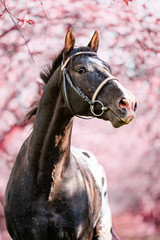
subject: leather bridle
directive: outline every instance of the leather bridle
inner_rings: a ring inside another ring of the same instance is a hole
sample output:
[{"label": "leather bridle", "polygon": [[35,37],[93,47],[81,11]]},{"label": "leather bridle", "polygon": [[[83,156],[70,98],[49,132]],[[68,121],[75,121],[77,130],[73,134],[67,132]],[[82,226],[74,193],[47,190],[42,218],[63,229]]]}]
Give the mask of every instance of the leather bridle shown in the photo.
[{"label": "leather bridle", "polygon": [[[102,83],[98,86],[93,95],[91,100],[78,86],[77,86],[73,83],[68,73],[68,71],[66,67],[69,62],[72,58],[76,56],[85,54],[88,55],[92,55],[97,56],[97,54],[93,52],[85,51],[87,52],[81,51],[82,52],[78,52],[68,57],[66,61],[64,63],[62,62],[61,70],[63,73],[63,87],[65,100],[70,111],[76,116],[82,118],[84,118],[74,112],[69,102],[68,97],[66,85],[66,80],[74,91],[87,102],[90,106],[90,110],[93,115],[93,116],[98,117],[102,116],[105,111],[109,110],[111,109],[107,106],[104,106],[104,105],[101,101],[97,100],[96,99],[99,93],[105,85],[113,81],[114,80],[118,81],[118,79],[116,77],[112,76],[109,70],[106,66],[104,66],[105,70],[107,70],[108,77],[102,81]],[[95,111],[95,105],[96,103],[100,105],[101,107],[101,112],[97,114]]]}]

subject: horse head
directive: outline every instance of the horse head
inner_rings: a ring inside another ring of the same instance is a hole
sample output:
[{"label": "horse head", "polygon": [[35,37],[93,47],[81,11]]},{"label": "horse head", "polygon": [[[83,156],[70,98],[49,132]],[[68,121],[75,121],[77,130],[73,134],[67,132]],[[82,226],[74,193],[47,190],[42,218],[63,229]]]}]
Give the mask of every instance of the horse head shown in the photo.
[{"label": "horse head", "polygon": [[130,122],[134,119],[137,106],[136,97],[122,85],[117,78],[112,75],[110,66],[102,60],[97,56],[97,52],[99,44],[99,38],[97,30],[86,47],[75,47],[75,38],[73,33],[71,29],[69,29],[66,35],[65,40],[65,45],[63,53],[63,60],[61,70],[63,73],[63,91],[64,97],[69,108],[73,115],[80,116],[95,117],[110,121],[114,127],[119,127]]}]

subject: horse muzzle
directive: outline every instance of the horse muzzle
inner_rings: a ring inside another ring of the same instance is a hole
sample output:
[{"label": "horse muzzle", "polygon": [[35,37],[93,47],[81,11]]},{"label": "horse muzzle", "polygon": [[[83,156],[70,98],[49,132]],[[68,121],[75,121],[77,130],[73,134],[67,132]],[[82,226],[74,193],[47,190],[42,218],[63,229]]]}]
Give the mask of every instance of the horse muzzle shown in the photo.
[{"label": "horse muzzle", "polygon": [[127,124],[129,123],[135,118],[136,114],[135,111],[136,113],[137,106],[137,102],[134,96],[132,95],[130,95],[130,97],[128,99],[123,97],[120,101],[118,105],[118,107],[121,113],[122,113],[122,117],[120,117],[123,122]]}]

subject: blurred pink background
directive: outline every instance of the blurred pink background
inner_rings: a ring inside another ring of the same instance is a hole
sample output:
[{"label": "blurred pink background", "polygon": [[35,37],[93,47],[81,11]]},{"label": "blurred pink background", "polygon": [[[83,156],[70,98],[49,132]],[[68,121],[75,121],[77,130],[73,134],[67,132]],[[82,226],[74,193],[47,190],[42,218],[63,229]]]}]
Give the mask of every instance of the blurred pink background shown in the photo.
[{"label": "blurred pink background", "polygon": [[39,73],[45,64],[55,57],[63,47],[65,34],[68,28],[72,27],[77,40],[77,45],[87,45],[94,31],[98,31],[100,36],[99,57],[111,65],[113,74],[119,78],[121,82],[137,96],[138,104],[137,117],[133,122],[118,129],[114,129],[109,122],[96,119],[90,120],[83,120],[75,118],[72,139],[72,145],[87,149],[94,153],[105,169],[108,181],[109,195],[109,200],[112,211],[115,228],[123,240],[160,239],[160,130],[159,126],[160,112],[160,20],[159,14],[160,4],[159,0],[136,0],[128,1],[82,0],[63,0],[48,1],[34,0],[28,1],[20,0],[0,1],[0,55],[1,59],[0,70],[0,240],[10,240],[5,227],[3,208],[3,199],[6,186],[13,163],[21,145],[32,129],[32,125],[26,123],[23,119],[33,101],[40,96],[40,84]]}]

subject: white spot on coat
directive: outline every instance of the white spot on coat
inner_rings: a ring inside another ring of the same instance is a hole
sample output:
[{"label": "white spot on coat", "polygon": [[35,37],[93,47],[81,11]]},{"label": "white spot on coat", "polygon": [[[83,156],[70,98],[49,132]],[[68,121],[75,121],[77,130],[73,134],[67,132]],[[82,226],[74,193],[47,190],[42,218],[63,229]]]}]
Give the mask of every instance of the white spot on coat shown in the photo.
[{"label": "white spot on coat", "polygon": [[[102,165],[99,164],[97,160],[93,154],[85,150],[80,149],[72,146],[71,149],[71,151],[75,158],[76,158],[76,155],[79,160],[79,158],[86,164],[88,168],[91,172],[95,180],[101,194],[102,200],[102,205],[100,217],[96,223],[95,225],[96,229],[96,233],[98,237],[98,240],[111,240],[112,238],[111,230],[112,226],[112,220],[111,213],[108,200],[107,191],[107,181],[104,169],[103,169]],[[102,178],[104,178],[104,183],[102,186]],[[85,152],[86,154],[83,153]]]}]

